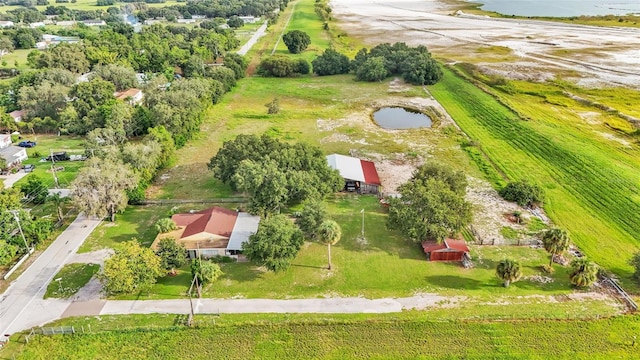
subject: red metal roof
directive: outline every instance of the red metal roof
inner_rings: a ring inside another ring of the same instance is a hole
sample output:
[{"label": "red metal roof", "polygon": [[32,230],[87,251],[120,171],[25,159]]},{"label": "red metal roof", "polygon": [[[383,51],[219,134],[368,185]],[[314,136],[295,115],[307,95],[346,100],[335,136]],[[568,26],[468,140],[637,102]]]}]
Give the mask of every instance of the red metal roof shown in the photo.
[{"label": "red metal roof", "polygon": [[469,248],[467,246],[465,241],[463,240],[449,239],[445,239],[444,243],[445,242],[448,248],[456,250],[463,252],[469,252]]},{"label": "red metal roof", "polygon": [[230,236],[234,227],[238,214],[236,211],[231,210],[219,207],[215,207],[192,213],[174,214],[171,219],[179,226],[184,226],[185,228],[181,238],[204,232],[221,236],[226,237]]},{"label": "red metal roof", "polygon": [[366,184],[370,184],[381,185],[381,184],[377,171],[373,162],[364,160],[360,160],[362,169],[364,175],[365,181]]},{"label": "red metal roof", "polygon": [[425,253],[435,252],[440,251],[448,251],[469,252],[469,249],[466,244],[464,240],[446,239],[442,243],[430,242],[426,241],[422,242],[422,246]]}]

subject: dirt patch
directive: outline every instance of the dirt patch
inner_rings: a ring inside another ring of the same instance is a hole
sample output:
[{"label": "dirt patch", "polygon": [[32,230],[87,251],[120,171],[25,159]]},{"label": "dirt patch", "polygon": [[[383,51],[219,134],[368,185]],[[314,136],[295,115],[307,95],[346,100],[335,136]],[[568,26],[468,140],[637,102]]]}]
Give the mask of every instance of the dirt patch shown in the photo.
[{"label": "dirt patch", "polygon": [[631,147],[631,143],[628,141],[618,137],[610,133],[602,132],[597,132],[598,134],[607,139],[610,140],[617,142],[626,147]]},{"label": "dirt patch", "polygon": [[[516,211],[521,212],[524,224],[532,216],[525,210],[514,203],[506,201],[492,188],[488,182],[472,177],[468,177],[468,184],[466,199],[474,205],[474,217],[472,225],[476,232],[476,236],[479,241],[484,244],[506,244],[513,241],[507,241],[500,232],[503,227],[509,227],[515,230],[520,230],[525,229],[523,225],[511,223],[504,215],[505,213],[510,214]],[[522,239],[522,241],[530,241],[530,239]]]},{"label": "dirt patch", "polygon": [[397,193],[397,190],[400,185],[407,182],[411,177],[416,168],[423,163],[423,159],[417,159],[410,161],[403,156],[398,154],[394,159],[378,159],[376,162],[376,168],[382,184],[384,193]]}]

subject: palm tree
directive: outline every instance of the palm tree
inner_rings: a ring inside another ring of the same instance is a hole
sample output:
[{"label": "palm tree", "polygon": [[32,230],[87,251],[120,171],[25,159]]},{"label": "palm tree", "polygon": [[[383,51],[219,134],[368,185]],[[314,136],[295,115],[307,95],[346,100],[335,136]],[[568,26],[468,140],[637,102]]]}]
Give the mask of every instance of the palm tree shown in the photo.
[{"label": "palm tree", "polygon": [[64,217],[63,210],[63,204],[69,200],[69,198],[60,196],[60,193],[53,193],[47,197],[47,200],[53,203],[56,209],[57,216],[59,222],[63,221]]},{"label": "palm tree", "polygon": [[510,283],[516,281],[520,279],[522,275],[521,267],[520,263],[514,260],[508,259],[504,259],[497,265],[496,272],[497,276],[504,281],[504,287],[509,287]]},{"label": "palm tree", "polygon": [[332,270],[331,257],[331,245],[335,245],[339,241],[341,237],[341,229],[339,225],[335,221],[331,220],[326,220],[321,223],[318,229],[318,237],[321,242],[327,244],[328,248],[328,270]]},{"label": "palm tree", "polygon": [[551,257],[549,265],[551,268],[553,261],[553,256],[561,254],[569,248],[570,240],[569,233],[565,230],[557,228],[553,228],[555,229],[550,229],[545,232],[542,239],[545,250],[551,254]]},{"label": "palm tree", "polygon": [[571,263],[572,272],[570,274],[570,280],[573,285],[580,287],[587,287],[594,283],[597,279],[598,267],[597,265],[586,258],[575,258]]}]

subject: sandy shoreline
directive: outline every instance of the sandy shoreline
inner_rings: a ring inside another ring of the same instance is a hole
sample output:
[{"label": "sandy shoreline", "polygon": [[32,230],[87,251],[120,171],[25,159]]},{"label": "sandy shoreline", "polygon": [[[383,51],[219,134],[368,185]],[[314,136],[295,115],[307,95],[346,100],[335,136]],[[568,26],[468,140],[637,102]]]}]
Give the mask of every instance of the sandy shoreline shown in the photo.
[{"label": "sandy shoreline", "polygon": [[[370,46],[384,42],[404,41],[411,45],[426,45],[435,56],[445,61],[461,61],[474,62],[474,58],[480,59],[477,64],[508,77],[524,76],[532,80],[543,80],[554,77],[558,73],[573,77],[577,83],[586,86],[621,85],[640,89],[640,30],[629,28],[599,27],[530,20],[488,18],[455,12],[455,7],[444,2],[435,0],[378,0],[374,2],[363,0],[331,0],[332,14],[338,21],[341,28],[351,36],[361,39]],[[502,47],[512,50],[509,54],[492,55],[479,49],[490,47]]]}]

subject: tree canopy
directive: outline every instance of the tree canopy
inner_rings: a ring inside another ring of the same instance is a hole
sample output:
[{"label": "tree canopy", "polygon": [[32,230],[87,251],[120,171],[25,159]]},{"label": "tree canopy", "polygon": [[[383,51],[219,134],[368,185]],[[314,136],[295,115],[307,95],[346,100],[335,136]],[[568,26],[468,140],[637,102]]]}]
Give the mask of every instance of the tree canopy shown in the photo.
[{"label": "tree canopy", "polygon": [[350,68],[350,60],[346,55],[342,54],[331,48],[330,47],[312,61],[313,72],[320,76],[340,74],[345,74],[349,72]]},{"label": "tree canopy", "polygon": [[519,280],[522,276],[522,271],[520,263],[514,260],[508,259],[504,259],[498,263],[496,270],[496,274],[498,278],[503,279],[505,287],[509,287],[510,283]]},{"label": "tree canopy", "polygon": [[500,195],[506,200],[515,202],[521,206],[538,206],[543,202],[545,197],[544,190],[538,185],[533,183],[526,179],[521,179],[521,180],[509,182],[504,188],[500,190]]},{"label": "tree canopy", "polygon": [[87,165],[80,170],[76,178],[71,185],[71,196],[76,206],[88,216],[95,216],[101,218],[109,216],[111,221],[115,221],[115,214],[125,208],[128,200],[126,190],[130,190],[136,187],[138,178],[129,165],[109,159],[103,159],[93,158],[87,161]]},{"label": "tree canopy", "polygon": [[214,177],[229,185],[235,190],[247,192],[251,197],[249,208],[251,212],[257,214],[278,213],[282,207],[291,202],[300,202],[306,199],[316,197],[320,198],[339,189],[343,186],[343,181],[338,172],[329,167],[323,154],[319,148],[303,143],[288,144],[265,135],[260,136],[250,135],[239,135],[234,140],[225,142],[222,147],[209,163],[209,169],[213,170]]},{"label": "tree canopy", "polygon": [[441,164],[430,162],[419,167],[408,182],[399,187],[400,198],[389,198],[389,216],[387,224],[389,228],[399,230],[403,235],[416,242],[428,240],[442,241],[447,237],[460,230],[470,222],[472,218],[471,204],[465,200],[467,182],[464,173],[456,172]]},{"label": "tree canopy", "polygon": [[197,277],[200,285],[205,285],[209,283],[215,282],[223,273],[219,265],[211,261],[205,260],[201,261],[200,259],[193,259],[191,265],[191,272],[193,277]]},{"label": "tree canopy", "polygon": [[577,258],[572,261],[570,265],[571,267],[570,280],[572,284],[578,287],[588,287],[592,285],[597,279],[598,269],[597,265],[586,258]]},{"label": "tree canopy", "polygon": [[332,270],[331,253],[331,246],[336,244],[340,240],[342,236],[342,232],[341,228],[338,223],[333,220],[324,220],[320,225],[318,229],[318,237],[321,242],[327,245],[328,249],[328,270]]},{"label": "tree canopy", "polygon": [[311,198],[313,199],[306,200],[302,209],[296,218],[295,222],[303,233],[306,239],[311,240],[315,240],[318,235],[320,225],[328,218],[328,213],[319,199]]},{"label": "tree canopy", "polygon": [[555,255],[559,255],[566,251],[569,247],[570,243],[570,237],[567,231],[562,229],[554,228],[546,231],[543,235],[542,239],[544,247],[547,252],[551,254],[549,266],[551,266],[553,262],[553,258]]},{"label": "tree canopy", "polygon": [[158,243],[156,254],[160,257],[162,266],[164,269],[169,270],[173,273],[175,272],[174,268],[179,268],[186,264],[187,260],[186,255],[186,250],[184,244],[178,244],[174,238],[162,238]]},{"label": "tree canopy", "polygon": [[155,254],[150,248],[141,247],[137,240],[136,239],[118,244],[114,247],[114,254],[104,262],[104,271],[99,275],[105,291],[109,294],[131,293],[149,290],[156,281],[158,277],[164,275],[160,257]]},{"label": "tree canopy", "polygon": [[260,224],[256,233],[250,236],[249,241],[243,244],[243,250],[248,259],[266,267],[270,271],[277,272],[286,270],[290,265],[291,261],[295,258],[304,242],[302,232],[285,215],[275,215],[261,220]]},{"label": "tree canopy", "polygon": [[290,53],[297,54],[305,50],[311,43],[311,38],[307,33],[300,30],[293,30],[286,33],[282,38]]},{"label": "tree canopy", "polygon": [[291,77],[308,74],[310,71],[310,65],[305,59],[293,59],[284,55],[273,55],[262,60],[258,66],[257,74],[262,76],[283,77]]}]

